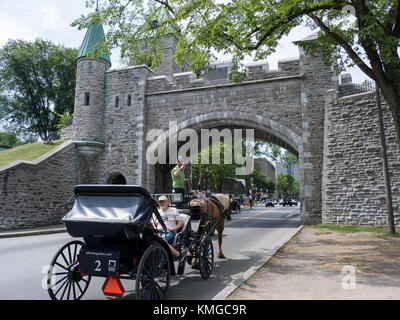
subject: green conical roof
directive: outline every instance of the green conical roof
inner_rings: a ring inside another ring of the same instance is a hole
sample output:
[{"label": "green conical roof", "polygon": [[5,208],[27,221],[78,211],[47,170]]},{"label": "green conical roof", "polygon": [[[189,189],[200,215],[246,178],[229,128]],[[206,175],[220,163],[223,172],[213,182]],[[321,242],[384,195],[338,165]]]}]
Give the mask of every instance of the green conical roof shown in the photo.
[{"label": "green conical roof", "polygon": [[[81,46],[80,46],[77,58],[86,57],[88,53],[92,52],[94,48],[97,44],[102,43],[105,36],[104,30],[100,20],[94,17],[87,31]],[[102,53],[99,58],[104,60],[111,64],[111,60],[109,56],[103,53]]]}]

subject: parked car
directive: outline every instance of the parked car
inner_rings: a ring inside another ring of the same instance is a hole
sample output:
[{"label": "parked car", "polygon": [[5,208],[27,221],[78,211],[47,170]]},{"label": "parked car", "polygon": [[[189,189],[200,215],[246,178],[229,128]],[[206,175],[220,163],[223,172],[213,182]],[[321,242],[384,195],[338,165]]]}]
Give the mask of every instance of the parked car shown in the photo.
[{"label": "parked car", "polygon": [[283,205],[284,199],[279,199],[279,205]]},{"label": "parked car", "polygon": [[273,199],[266,199],[266,201],[265,206],[268,207],[270,206],[273,207],[275,206],[274,203]]},{"label": "parked car", "polygon": [[291,198],[292,204],[293,206],[297,206],[298,204],[296,200],[292,199]]},{"label": "parked car", "polygon": [[285,198],[283,201],[283,206],[289,205],[290,206],[294,205],[293,204],[291,199]]}]

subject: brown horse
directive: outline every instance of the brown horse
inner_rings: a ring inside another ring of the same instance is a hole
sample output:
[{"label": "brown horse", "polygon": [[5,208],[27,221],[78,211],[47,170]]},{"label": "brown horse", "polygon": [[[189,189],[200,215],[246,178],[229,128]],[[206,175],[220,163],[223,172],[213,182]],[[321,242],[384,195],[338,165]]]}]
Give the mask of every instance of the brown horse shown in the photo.
[{"label": "brown horse", "polygon": [[[208,226],[212,226],[217,219],[220,213],[218,206],[214,202],[208,198],[202,198],[198,199],[194,199],[190,201],[189,206],[200,206],[200,213],[207,214],[209,221]],[[216,224],[216,229],[218,233],[218,242],[219,248],[217,254],[217,258],[225,258],[221,248],[222,242],[222,233],[224,229],[224,220],[226,219],[221,219],[217,225]],[[225,209],[224,213],[226,217],[230,220],[230,200],[226,195],[222,194],[216,194],[215,196]]]}]

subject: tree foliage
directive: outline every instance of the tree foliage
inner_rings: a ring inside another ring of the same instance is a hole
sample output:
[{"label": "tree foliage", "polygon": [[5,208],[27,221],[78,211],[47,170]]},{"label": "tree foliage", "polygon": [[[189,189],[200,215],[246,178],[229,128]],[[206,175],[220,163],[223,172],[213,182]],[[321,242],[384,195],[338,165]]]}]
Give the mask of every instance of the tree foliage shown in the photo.
[{"label": "tree foliage", "polygon": [[282,152],[280,147],[272,143],[266,142],[262,140],[256,140],[254,144],[254,152],[255,156],[259,156],[266,157],[273,161],[279,161],[282,157]]},{"label": "tree foliage", "polygon": [[[202,150],[198,155],[198,164],[192,164],[192,176],[195,180],[200,181],[205,178],[210,178],[212,183],[217,191],[222,192],[223,183],[225,179],[230,178],[232,179],[236,177],[235,172],[237,165],[233,163],[229,164],[224,163],[224,150],[226,146],[224,142],[220,142],[220,143],[209,146],[209,150]],[[215,163],[215,159],[212,158],[213,154],[213,151],[219,153],[220,157],[219,163]],[[207,157],[207,151],[209,159],[206,164],[201,162],[205,158],[204,153]]]},{"label": "tree foliage", "polygon": [[54,112],[55,114],[58,118],[58,123],[56,124],[56,128],[59,129],[61,129],[67,127],[70,123],[71,115],[69,111],[68,111],[64,114],[60,114],[56,112]]},{"label": "tree foliage", "polygon": [[267,177],[259,168],[255,168],[251,174],[251,179],[253,187],[258,189],[256,190],[260,191],[265,192],[269,194],[273,194],[275,191],[275,185],[274,181],[270,178]]},{"label": "tree foliage", "polygon": [[43,140],[49,140],[52,132],[57,131],[58,118],[55,113],[73,112],[74,104],[75,79],[77,50],[56,45],[46,40],[38,39],[32,43],[21,40],[9,40],[0,50],[0,118],[5,124],[8,130],[20,134],[30,134]]},{"label": "tree foliage", "polygon": [[13,147],[23,144],[23,143],[15,134],[7,132],[0,132],[0,146],[4,146],[12,148]]},{"label": "tree foliage", "polygon": [[298,197],[299,191],[299,183],[298,179],[291,175],[286,173],[280,173],[277,178],[276,184],[276,188],[278,192],[282,195],[286,197],[292,196]]},{"label": "tree foliage", "polygon": [[282,148],[272,143],[266,142],[262,140],[256,140],[254,144],[254,152],[255,156],[259,156],[268,158],[269,160],[276,161],[284,162],[284,167],[286,168],[290,165],[298,162],[298,157],[289,152],[282,150]]},{"label": "tree foliage", "polygon": [[[136,61],[143,60],[143,53],[155,63],[159,62],[160,47],[156,45],[164,35],[171,32],[170,26],[177,26],[177,48],[175,56],[177,62],[190,61],[192,69],[198,74],[214,58],[213,51],[232,55],[233,67],[230,74],[231,78],[240,81],[245,78],[243,60],[246,55],[254,54],[256,60],[263,59],[275,51],[280,39],[298,25],[305,25],[314,29],[319,28],[319,38],[315,41],[297,43],[309,53],[322,55],[326,63],[333,64],[338,72],[349,66],[356,65],[368,76],[377,82],[385,99],[389,104],[400,144],[400,60],[398,51],[400,38],[400,6],[398,0],[257,0],[238,0],[230,1],[208,0],[107,0],[100,8],[101,20],[111,27],[107,34],[109,46],[120,46],[123,56],[134,56]],[[76,19],[73,24],[81,28],[87,26],[93,14]],[[142,40],[152,38],[151,50],[138,50],[138,45]],[[159,11],[160,6],[168,13],[160,18]],[[94,6],[94,1],[90,0],[88,4]]]}]

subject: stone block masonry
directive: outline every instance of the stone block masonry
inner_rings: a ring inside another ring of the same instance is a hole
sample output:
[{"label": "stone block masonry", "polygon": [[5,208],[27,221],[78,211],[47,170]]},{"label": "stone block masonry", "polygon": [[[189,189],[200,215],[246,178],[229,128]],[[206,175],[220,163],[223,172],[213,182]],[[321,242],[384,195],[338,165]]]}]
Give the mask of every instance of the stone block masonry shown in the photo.
[{"label": "stone block masonry", "polygon": [[[160,68],[152,70],[145,66],[128,66],[109,70],[109,64],[104,61],[83,57],[77,60],[78,65],[74,123],[63,131],[63,136],[72,137],[76,143],[71,142],[35,164],[23,163],[0,169],[0,228],[21,227],[58,223],[64,212],[58,208],[67,200],[75,184],[106,184],[121,175],[126,183],[144,186],[152,193],[171,192],[170,175],[171,165],[149,163],[146,158],[146,151],[165,152],[167,157],[175,157],[174,153],[169,154],[169,134],[177,142],[169,127],[172,122],[179,133],[184,129],[192,129],[199,138],[202,129],[254,129],[254,138],[274,143],[299,156],[300,197],[302,222],[306,224],[318,223],[363,224],[377,225],[386,223],[385,197],[374,94],[370,93],[337,99],[338,80],[331,67],[324,65],[320,56],[310,57],[301,50],[299,59],[279,60],[278,70],[270,70],[267,62],[253,63],[247,66],[247,78],[240,84],[229,80],[230,62],[211,65],[198,79],[194,74],[170,65],[172,54],[168,52],[166,59]],[[384,104],[394,208],[397,223],[400,222],[399,204],[400,200],[400,156],[391,116]],[[86,143],[99,144],[96,155],[90,155],[77,145]],[[156,138],[145,139],[152,128],[157,130]],[[177,151],[182,144],[183,140],[178,142]]]},{"label": "stone block masonry", "polygon": [[[387,216],[385,192],[379,135],[378,119],[375,93],[373,92],[349,96],[336,100],[336,93],[332,90],[327,93],[325,111],[324,165],[323,176],[323,210],[322,217],[323,223],[332,224],[379,225],[387,225]],[[392,116],[386,103],[383,101],[384,124],[387,143],[389,171],[391,180],[395,222],[398,226],[400,222],[400,149],[397,139]]]},{"label": "stone block masonry", "polygon": [[5,230],[43,226],[55,224],[59,224],[61,219],[66,213],[69,210],[63,206],[72,194],[75,181],[74,153],[75,151],[74,142],[68,141],[58,147],[47,153],[33,162],[19,161],[4,166],[0,168],[0,230]]}]

